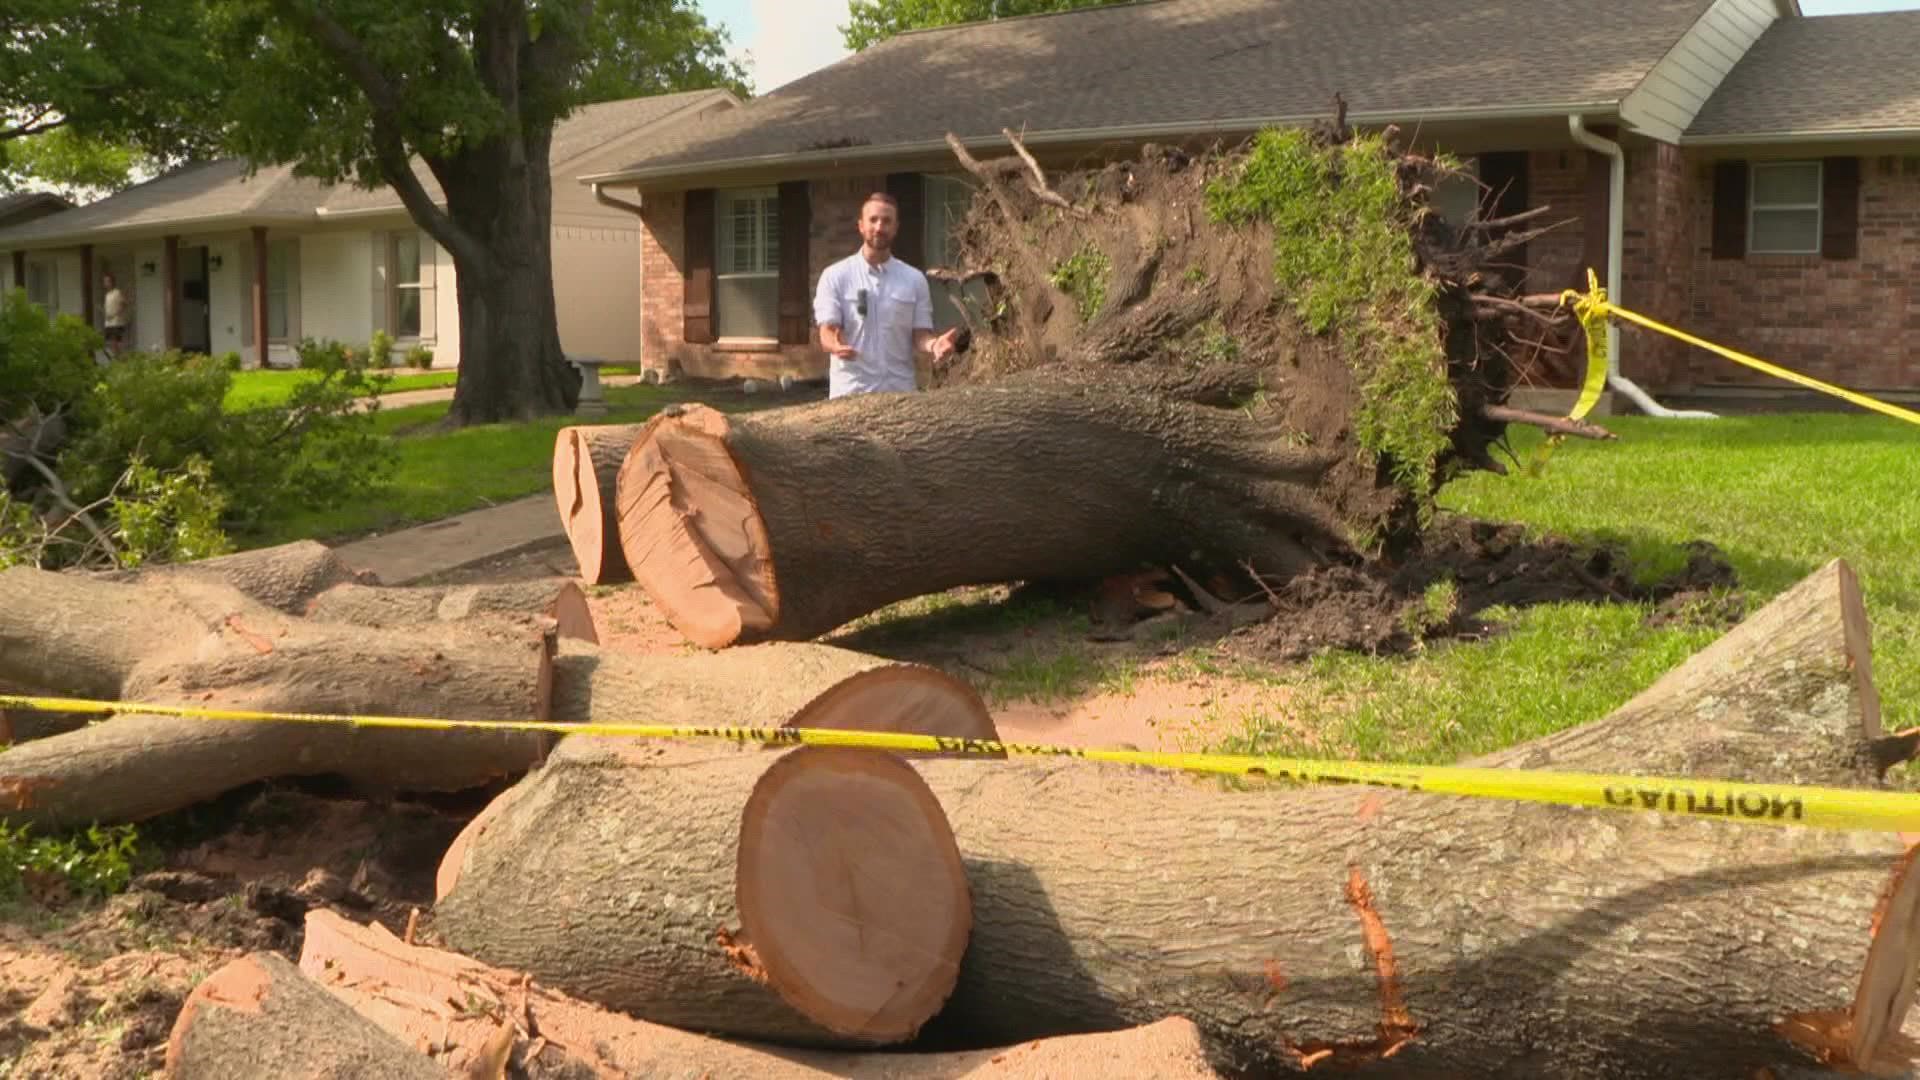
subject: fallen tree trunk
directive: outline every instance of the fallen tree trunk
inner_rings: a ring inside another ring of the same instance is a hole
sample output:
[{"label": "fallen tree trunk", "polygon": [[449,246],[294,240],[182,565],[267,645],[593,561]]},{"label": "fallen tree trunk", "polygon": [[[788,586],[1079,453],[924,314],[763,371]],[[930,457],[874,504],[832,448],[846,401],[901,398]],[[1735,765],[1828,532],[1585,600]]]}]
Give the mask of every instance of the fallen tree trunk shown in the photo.
[{"label": "fallen tree trunk", "polygon": [[379,1077],[383,1080],[447,1080],[448,1073],[424,1055],[355,1013],[351,1007],[302,975],[296,967],[275,953],[255,952],[232,961],[204,980],[189,994],[175,1022],[167,1048],[165,1073],[174,1080],[223,1080],[234,1077]]},{"label": "fallen tree trunk", "polygon": [[553,488],[561,521],[577,563],[581,580],[586,584],[610,584],[633,580],[619,540],[616,488],[619,469],[633,443],[644,429],[644,424],[566,426],[557,433],[552,463]]},{"label": "fallen tree trunk", "polygon": [[[307,914],[299,969],[368,1020],[459,1074],[490,1063],[505,1043],[509,1066],[532,1074],[578,1072],[597,1077],[676,1076],[754,1077],[769,1080],[959,1080],[1006,1076],[1131,1075],[1180,1080],[1205,1080],[1215,1075],[1206,1065],[1197,1029],[1180,1018],[1122,1032],[1064,1038],[1016,1047],[945,1053],[813,1052],[711,1038],[619,1014],[531,982],[522,973],[491,967],[457,953],[405,943],[377,924],[362,927],[322,908]],[[447,1003],[469,1003],[458,1011]]]},{"label": "fallen tree trunk", "polygon": [[[976,926],[958,987],[936,1025],[940,1034],[987,1044],[1122,1027],[1178,1014],[1197,1022],[1223,1065],[1304,1068],[1339,1062],[1412,1075],[1749,1076],[1756,1067],[1811,1062],[1817,1032],[1832,1065],[1882,1062],[1910,1006],[1920,894],[1904,839],[1890,834],[1734,824],[1710,777],[1871,784],[1904,742],[1879,731],[1852,577],[1833,563],[1608,718],[1498,756],[1570,769],[1689,775],[1700,782],[1674,802],[1716,819],[1543,806],[1352,787],[1233,792],[1173,776],[1073,762],[916,762],[954,824],[975,896]],[[539,844],[488,838],[470,848],[458,898],[471,911],[524,911],[541,896],[566,895],[572,929],[550,926],[520,948],[531,957],[569,949],[610,970],[649,945],[650,932],[615,940],[604,930],[625,911],[615,899],[660,885],[622,853],[671,835],[651,807],[673,805],[680,791],[744,790],[758,775],[757,763],[732,755],[675,761],[674,769],[636,769],[606,747],[572,741],[502,799],[537,808]]]},{"label": "fallen tree trunk", "polygon": [[[940,807],[906,761],[884,752],[805,746],[770,761],[762,754],[717,755],[756,774],[745,784],[683,786],[678,780],[702,770],[654,767],[609,774],[622,795],[654,808],[658,826],[623,849],[616,863],[555,877],[524,905],[508,908],[496,902],[557,870],[542,858],[552,811],[567,805],[535,791],[500,810],[471,848],[458,882],[435,907],[434,929],[462,953],[528,972],[552,987],[656,1023],[797,1045],[834,1046],[880,1045],[910,1040],[948,998],[972,923],[967,881]],[[613,906],[602,903],[586,880],[637,865],[647,868]],[[525,852],[518,866],[474,860],[470,852],[506,848]]]},{"label": "fallen tree trunk", "polygon": [[1011,385],[952,389],[935,394],[858,396],[752,416],[730,416],[699,405],[666,410],[652,420],[619,473],[620,539],[636,579],[688,640],[711,649],[760,640],[807,640],[894,601],[962,585],[1041,579],[1088,579],[1168,562],[1233,567],[1244,561],[1279,579],[1347,546],[1339,521],[1316,505],[1316,490],[1342,456],[1322,449],[1270,446],[1269,424],[1226,406],[1232,387],[1186,375],[1057,377],[1050,373]]},{"label": "fallen tree trunk", "polygon": [[289,615],[301,615],[314,597],[333,588],[356,583],[362,586],[372,583],[370,574],[352,569],[328,547],[310,539],[198,561],[108,572],[98,576],[103,580],[125,584],[151,584],[180,579],[226,584],[264,605]]},{"label": "fallen tree trunk", "polygon": [[308,604],[304,613],[313,620],[373,627],[396,627],[414,623],[456,621],[476,615],[528,615],[554,619],[559,636],[597,644],[599,639],[584,591],[572,580],[556,577],[538,580],[449,586],[415,586],[393,587],[339,584],[317,595]]}]

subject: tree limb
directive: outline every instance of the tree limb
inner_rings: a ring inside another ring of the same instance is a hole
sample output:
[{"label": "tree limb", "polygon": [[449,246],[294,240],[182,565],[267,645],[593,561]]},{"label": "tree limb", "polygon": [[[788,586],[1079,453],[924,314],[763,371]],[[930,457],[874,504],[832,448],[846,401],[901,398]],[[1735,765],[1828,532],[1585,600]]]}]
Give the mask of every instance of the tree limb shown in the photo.
[{"label": "tree limb", "polygon": [[1558,325],[1558,319],[1542,312],[1527,304],[1489,295],[1475,295],[1472,302],[1478,313],[1499,317],[1503,317],[1508,314],[1517,314],[1533,320],[1546,327],[1553,328]]},{"label": "tree limb", "polygon": [[1552,433],[1596,440],[1613,440],[1619,438],[1616,434],[1596,424],[1587,421],[1549,415],[1502,405],[1490,405],[1482,406],[1481,414],[1488,419],[1505,423],[1518,423],[1530,425]]},{"label": "tree limb", "polygon": [[30,118],[11,127],[0,128],[0,142],[40,134],[66,125],[68,121],[66,117],[57,117],[51,120],[46,119],[55,111],[48,107]]},{"label": "tree limb", "polygon": [[118,561],[118,549],[86,511],[73,501],[59,476],[46,464],[31,452],[15,455],[9,456],[17,456],[41,474],[47,485],[48,492],[69,514],[69,520],[77,520],[93,537],[109,556]]},{"label": "tree limb", "polygon": [[1519,213],[1499,218],[1477,220],[1470,223],[1469,228],[1480,230],[1490,230],[1520,224],[1534,219],[1543,215],[1551,210],[1551,206],[1543,205]]},{"label": "tree limb", "polygon": [[1032,177],[1029,186],[1037,199],[1044,203],[1058,207],[1075,216],[1084,217],[1089,215],[1085,209],[1074,205],[1052,190],[1047,182],[1043,171],[1034,158],[1011,129],[1003,128],[1002,132],[1017,153],[1027,165]]}]

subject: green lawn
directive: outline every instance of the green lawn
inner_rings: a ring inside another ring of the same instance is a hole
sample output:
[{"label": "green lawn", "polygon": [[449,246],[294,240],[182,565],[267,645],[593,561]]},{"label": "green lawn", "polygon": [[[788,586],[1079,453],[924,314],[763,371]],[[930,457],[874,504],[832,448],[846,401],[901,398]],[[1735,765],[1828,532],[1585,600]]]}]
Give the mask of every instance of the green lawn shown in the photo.
[{"label": "green lawn", "polygon": [[[256,370],[233,372],[231,385],[223,404],[228,413],[283,403],[300,383],[317,377],[318,372],[305,370]],[[456,380],[457,372],[447,370],[422,372],[388,372],[389,381],[384,393],[452,386]]]},{"label": "green lawn", "polygon": [[[588,421],[570,415],[522,424],[495,424],[447,431],[440,426],[449,404],[438,403],[382,410],[374,417],[377,428],[395,437],[400,461],[390,483],[377,496],[347,506],[296,515],[277,522],[267,533],[235,539],[244,547],[263,546],[308,537],[330,542],[371,531],[428,521],[551,490],[551,457],[559,428]],[[727,412],[764,408],[807,399],[788,395],[745,397],[733,391],[704,391],[678,386],[633,385],[606,389],[609,413],[591,423],[629,423],[643,421],[668,403],[701,400]]]},{"label": "green lawn", "polygon": [[[1833,557],[1844,557],[1860,574],[1875,641],[1874,670],[1889,730],[1920,724],[1920,429],[1881,417],[1798,414],[1697,421],[1611,418],[1604,422],[1622,436],[1616,443],[1569,442],[1556,451],[1544,476],[1475,474],[1442,491],[1442,507],[1480,518],[1514,521],[1574,537],[1621,542],[1651,572],[1678,566],[1683,542],[1700,537],[1719,546],[1734,564],[1754,609]],[[1481,752],[1600,717],[1719,634],[1711,629],[1649,629],[1640,625],[1644,609],[1614,605],[1558,604],[1511,613],[1507,633],[1487,642],[1437,645],[1412,658],[1382,659],[1335,653],[1297,670],[1251,673],[1295,688],[1289,715],[1250,717],[1235,749],[1432,762]],[[1540,441],[1530,430],[1513,440],[1524,459]]]}]

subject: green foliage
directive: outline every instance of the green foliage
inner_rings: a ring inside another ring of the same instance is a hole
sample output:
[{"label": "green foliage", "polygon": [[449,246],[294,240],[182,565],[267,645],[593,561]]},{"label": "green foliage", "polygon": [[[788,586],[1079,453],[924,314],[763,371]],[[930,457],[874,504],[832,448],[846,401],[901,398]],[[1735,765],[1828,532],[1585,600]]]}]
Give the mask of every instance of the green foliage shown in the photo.
[{"label": "green foliage", "polygon": [[237,373],[241,371],[243,366],[242,359],[239,353],[235,351],[229,351],[219,355],[217,359],[221,367],[230,373]]},{"label": "green foliage", "polygon": [[116,192],[130,185],[136,165],[152,166],[148,157],[131,144],[86,135],[63,126],[41,134],[23,137],[0,145],[0,190],[29,188],[51,189],[77,200],[91,192]]},{"label": "green foliage", "polygon": [[1082,323],[1088,322],[1098,313],[1104,303],[1108,281],[1111,271],[1111,261],[1105,253],[1089,245],[1057,265],[1049,278],[1050,282],[1074,300]]},{"label": "green foliage", "polygon": [[905,31],[979,21],[1102,6],[1123,0],[851,0],[849,7],[850,22],[840,28],[846,48],[858,51]]},{"label": "green foliage", "polygon": [[746,71],[729,57],[730,38],[725,29],[707,22],[698,5],[688,0],[626,0],[598,3],[588,34],[587,59],[577,78],[577,97],[583,104],[686,90],[724,88],[743,98],[749,96]]},{"label": "green foliage", "polygon": [[1420,499],[1423,516],[1429,512],[1435,458],[1446,448],[1457,414],[1432,283],[1415,270],[1409,210],[1401,196],[1393,160],[1379,135],[1359,135],[1343,147],[1316,147],[1305,130],[1264,130],[1238,172],[1211,183],[1206,196],[1213,219],[1230,222],[1268,221],[1275,231],[1275,279],[1308,329],[1315,333],[1339,332],[1362,398],[1353,418],[1360,446],[1387,459],[1397,483]]},{"label": "green foliage", "polygon": [[129,568],[152,562],[184,562],[231,553],[233,545],[219,525],[227,498],[213,482],[210,463],[198,455],[188,457],[177,470],[163,474],[136,455],[111,499],[110,508],[120,565]]},{"label": "green foliage", "polygon": [[378,370],[393,367],[394,338],[384,330],[376,330],[371,338],[367,350],[367,365]]},{"label": "green foliage", "polygon": [[12,289],[0,299],[0,420],[15,417],[33,408],[47,413],[84,395],[98,372],[92,353],[103,344],[100,335],[74,316],[48,317],[44,310],[27,299],[24,289]]},{"label": "green foliage", "polygon": [[85,897],[104,898],[125,889],[132,877],[136,861],[140,856],[138,831],[132,825],[104,827],[96,825],[89,829],[35,836],[28,826],[10,826],[0,820],[0,902],[18,901],[23,895],[28,877],[47,875],[63,881],[74,892]]},{"label": "green foliage", "polygon": [[405,357],[405,362],[408,367],[422,371],[428,370],[433,366],[434,354],[432,349],[423,345],[416,345],[407,350]]},{"label": "green foliage", "polygon": [[1429,584],[1419,598],[1411,602],[1400,612],[1399,621],[1402,630],[1417,642],[1430,632],[1445,627],[1458,612],[1458,585],[1452,578],[1446,578]]}]

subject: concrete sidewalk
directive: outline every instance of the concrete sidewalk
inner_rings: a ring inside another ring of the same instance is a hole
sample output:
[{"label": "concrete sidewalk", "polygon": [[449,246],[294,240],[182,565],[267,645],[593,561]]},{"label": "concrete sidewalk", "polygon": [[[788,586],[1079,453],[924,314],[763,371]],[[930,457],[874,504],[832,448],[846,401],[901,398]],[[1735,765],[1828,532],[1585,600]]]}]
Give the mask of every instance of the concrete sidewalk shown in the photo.
[{"label": "concrete sidewalk", "polygon": [[[451,386],[410,390],[395,391],[379,395],[378,400],[384,408],[398,408],[435,402],[451,400],[455,389]],[[639,375],[602,376],[601,383],[603,387],[614,387],[638,384],[643,380]],[[375,399],[361,398],[362,404]]]},{"label": "concrete sidewalk", "polygon": [[514,501],[348,543],[335,548],[336,554],[354,569],[372,571],[383,585],[404,585],[430,575],[467,566],[538,547],[566,542],[553,493],[544,492]]}]

